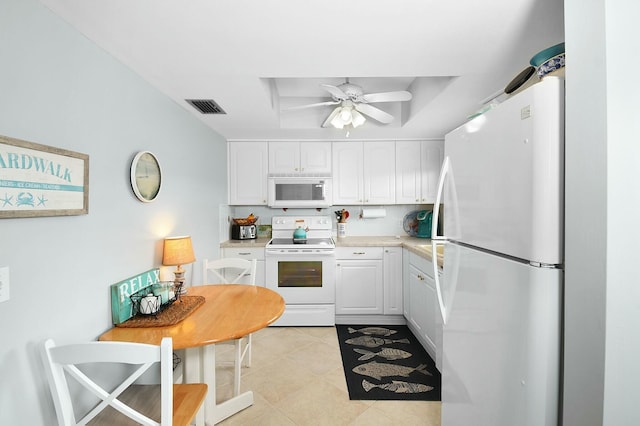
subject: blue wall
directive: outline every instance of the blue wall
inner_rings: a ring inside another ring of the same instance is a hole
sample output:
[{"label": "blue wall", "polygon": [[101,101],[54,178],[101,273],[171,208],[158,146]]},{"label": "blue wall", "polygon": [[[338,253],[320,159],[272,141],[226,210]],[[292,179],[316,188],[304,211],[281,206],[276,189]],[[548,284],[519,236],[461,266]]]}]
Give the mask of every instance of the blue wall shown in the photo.
[{"label": "blue wall", "polygon": [[[146,270],[161,266],[161,239],[168,235],[192,235],[197,259],[218,256],[220,204],[226,204],[226,149],[224,139],[76,31],[35,0],[3,0],[0,4],[0,134],[11,137],[88,154],[90,158],[89,215],[67,217],[0,219],[0,266],[10,266],[10,300],[0,304],[0,425],[48,425],[54,422],[55,415],[38,352],[40,343],[49,336],[61,343],[94,339],[111,326],[109,285]],[[131,159],[139,150],[150,150],[158,156],[165,176],[158,200],[148,204],[137,201],[130,188],[129,176]],[[197,280],[199,267],[197,263],[186,267],[188,280]],[[172,273],[164,267],[162,273],[171,279]]]}]

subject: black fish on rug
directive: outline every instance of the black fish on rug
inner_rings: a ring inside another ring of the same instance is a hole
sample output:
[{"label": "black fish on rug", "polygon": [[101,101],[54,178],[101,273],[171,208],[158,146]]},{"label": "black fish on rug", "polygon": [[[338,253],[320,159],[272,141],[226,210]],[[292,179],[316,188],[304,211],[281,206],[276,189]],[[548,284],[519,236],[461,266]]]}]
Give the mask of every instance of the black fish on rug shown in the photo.
[{"label": "black fish on rug", "polygon": [[358,332],[362,334],[369,335],[376,335],[380,336],[387,337],[393,334],[397,333],[397,330],[392,330],[388,328],[380,327],[367,327],[357,330],[351,327],[348,328],[349,333],[354,333]]},{"label": "black fish on rug", "polygon": [[373,358],[377,356],[390,360],[406,359],[412,356],[412,354],[406,351],[400,349],[390,348],[384,348],[378,352],[374,352],[362,349],[355,348],[354,351],[362,355],[357,359],[361,361],[367,360]]},{"label": "black fish on rug", "polygon": [[377,388],[386,390],[391,392],[400,393],[415,393],[428,392],[434,389],[434,387],[416,383],[410,383],[402,381],[398,381],[394,380],[390,383],[374,384],[369,382],[365,379],[363,379],[362,384],[363,389],[368,392],[372,389]]},{"label": "black fish on rug", "polygon": [[409,377],[409,374],[415,371],[431,376],[432,374],[427,369],[427,364],[422,364],[417,367],[411,367],[394,364],[384,363],[380,363],[373,361],[366,364],[359,365],[353,368],[352,371],[358,374],[365,375],[380,380],[384,377],[396,376]]},{"label": "black fish on rug", "polygon": [[355,345],[369,347],[378,347],[387,344],[400,343],[404,343],[408,344],[411,342],[407,339],[403,339],[397,340],[385,339],[376,337],[366,336],[362,336],[346,340],[345,343],[352,345]]}]

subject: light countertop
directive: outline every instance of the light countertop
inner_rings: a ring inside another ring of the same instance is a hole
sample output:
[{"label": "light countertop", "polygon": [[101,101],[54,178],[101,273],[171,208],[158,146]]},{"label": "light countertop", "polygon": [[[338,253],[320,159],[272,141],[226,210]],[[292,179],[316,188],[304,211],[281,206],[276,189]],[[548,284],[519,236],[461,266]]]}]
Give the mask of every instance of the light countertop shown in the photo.
[{"label": "light countertop", "polygon": [[[407,236],[347,236],[349,237],[337,238],[335,239],[337,247],[401,247],[406,248],[411,252],[430,260],[432,259],[432,252],[431,239],[419,238]],[[438,263],[442,268],[443,262],[443,245],[437,246],[437,257]]]},{"label": "light countertop", "polygon": [[242,240],[228,240],[220,243],[220,248],[264,248],[271,238],[267,237],[260,237],[256,239]]},{"label": "light countertop", "polygon": [[[429,260],[432,260],[432,248],[430,239],[419,238],[406,236],[350,236],[341,238],[335,238],[336,246],[339,247],[403,247],[416,254]],[[264,248],[270,239],[262,237],[252,240],[228,240],[221,243],[219,248]],[[442,244],[437,249],[438,262],[441,267],[443,262]]]}]

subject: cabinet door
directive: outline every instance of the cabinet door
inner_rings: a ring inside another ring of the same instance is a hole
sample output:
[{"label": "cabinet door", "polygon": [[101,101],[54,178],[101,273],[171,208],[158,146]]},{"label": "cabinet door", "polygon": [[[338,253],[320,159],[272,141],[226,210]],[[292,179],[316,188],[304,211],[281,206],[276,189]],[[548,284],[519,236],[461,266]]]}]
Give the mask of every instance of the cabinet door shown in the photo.
[{"label": "cabinet door", "polygon": [[421,203],[431,203],[435,202],[437,194],[437,188],[441,166],[443,161],[444,153],[444,143],[441,141],[423,141],[421,144],[422,148],[421,153],[422,168],[421,175]]},{"label": "cabinet door", "polygon": [[336,314],[383,314],[383,295],[382,264],[382,260],[337,260],[336,289]]},{"label": "cabinet door", "polygon": [[402,266],[403,264],[402,247],[389,247],[384,249],[383,260],[384,286],[384,315],[403,315],[403,273]]},{"label": "cabinet door", "polygon": [[330,175],[332,170],[332,146],[331,142],[300,142],[300,171],[305,174],[326,175]]},{"label": "cabinet door", "polygon": [[408,249],[404,248],[403,251],[402,263],[403,279],[403,312],[406,319],[409,320],[410,316],[410,278],[409,261],[410,257]]},{"label": "cabinet door", "polygon": [[416,329],[421,336],[425,335],[424,328],[426,320],[426,315],[424,306],[427,298],[426,293],[426,286],[423,285],[423,280],[418,269],[411,265],[409,267],[410,304],[409,311],[410,315],[408,319]]},{"label": "cabinet door", "polygon": [[267,205],[267,200],[268,152],[267,146],[267,142],[228,142],[229,205]]},{"label": "cabinet door", "polygon": [[363,142],[364,197],[363,204],[395,204],[395,143],[391,141],[382,141],[378,142]]},{"label": "cabinet door", "polygon": [[[256,274],[255,285],[265,287],[265,271],[264,248],[223,248],[221,255],[223,257],[236,257],[250,260],[253,259],[257,259],[256,266]],[[232,277],[226,276],[227,280]],[[240,283],[246,283],[241,280]]]},{"label": "cabinet door", "polygon": [[421,184],[422,180],[421,165],[421,141],[396,141],[396,203],[401,204],[411,204],[420,203],[421,197]]},{"label": "cabinet door", "polygon": [[300,142],[268,142],[268,152],[268,173],[273,174],[285,174],[300,173]]},{"label": "cabinet door", "polygon": [[362,142],[354,141],[348,142],[334,142],[332,148],[333,190],[333,205],[347,205],[362,204],[363,200],[362,192],[363,190],[363,169]]},{"label": "cabinet door", "polygon": [[430,353],[435,354],[435,347],[433,338],[433,334],[435,330],[435,319],[434,310],[436,301],[435,296],[435,288],[430,287],[427,281],[429,278],[420,270],[411,265],[409,266],[410,274],[409,282],[410,288],[410,306],[409,310],[410,314],[409,320],[419,333],[421,339],[429,346],[428,351]]},{"label": "cabinet door", "polygon": [[425,337],[435,353],[436,345],[436,315],[438,306],[437,305],[437,297],[434,279],[427,275],[425,275],[424,283],[426,286],[426,290],[425,294],[427,298],[425,307],[426,317],[426,322],[424,327]]}]

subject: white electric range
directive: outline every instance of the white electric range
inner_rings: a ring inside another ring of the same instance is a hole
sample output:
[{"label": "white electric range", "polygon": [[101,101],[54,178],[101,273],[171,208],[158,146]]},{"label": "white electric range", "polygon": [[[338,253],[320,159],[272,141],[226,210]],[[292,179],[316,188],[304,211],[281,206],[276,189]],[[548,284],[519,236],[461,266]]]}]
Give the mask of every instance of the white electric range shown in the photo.
[{"label": "white electric range", "polygon": [[[266,286],[282,295],[285,301],[286,307],[284,314],[273,326],[335,326],[335,243],[332,237],[332,221],[330,216],[277,216],[272,218],[272,238],[265,247]],[[299,226],[306,230],[306,240],[293,239],[293,233]]]}]

